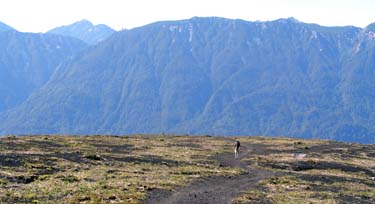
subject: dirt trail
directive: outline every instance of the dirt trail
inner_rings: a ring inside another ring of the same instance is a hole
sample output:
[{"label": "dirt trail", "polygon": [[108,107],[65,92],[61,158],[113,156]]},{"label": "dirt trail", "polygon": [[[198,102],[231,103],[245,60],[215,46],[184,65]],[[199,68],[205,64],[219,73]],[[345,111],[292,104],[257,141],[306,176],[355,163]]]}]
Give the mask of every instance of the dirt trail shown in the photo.
[{"label": "dirt trail", "polygon": [[250,144],[241,144],[241,153],[239,159],[234,159],[234,154],[219,154],[216,159],[220,162],[221,165],[231,167],[238,167],[247,171],[249,173],[233,177],[218,177],[204,178],[197,181],[188,186],[179,188],[172,192],[170,191],[157,190],[151,193],[145,203],[148,204],[228,204],[238,195],[244,190],[250,189],[256,185],[258,181],[262,180],[273,175],[271,172],[251,167],[240,161],[241,158],[245,158],[252,154],[252,149],[257,147]]}]

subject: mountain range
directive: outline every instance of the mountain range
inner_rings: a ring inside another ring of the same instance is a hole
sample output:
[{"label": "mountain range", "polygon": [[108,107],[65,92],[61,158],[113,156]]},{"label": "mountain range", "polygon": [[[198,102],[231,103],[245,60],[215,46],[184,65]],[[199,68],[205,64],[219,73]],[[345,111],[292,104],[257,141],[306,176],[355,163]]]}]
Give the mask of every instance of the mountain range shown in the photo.
[{"label": "mountain range", "polygon": [[46,34],[41,34],[23,33],[13,30],[9,30],[0,32],[0,112],[14,107],[20,104],[27,99],[30,94],[44,85],[50,78],[56,69],[58,65],[68,58],[73,56],[83,49],[87,47],[87,45],[79,40],[72,38]]},{"label": "mountain range", "polygon": [[[70,57],[63,56],[58,63],[51,63],[49,68],[41,63],[33,69],[35,73],[51,70],[45,79],[13,105],[4,106],[0,116],[0,134],[104,134],[165,133],[226,135],[264,135],[330,139],[356,142],[375,143],[375,91],[375,34],[374,23],[365,28],[348,27],[328,27],[303,23],[293,18],[262,22],[251,22],[213,17],[209,18],[195,18],[186,20],[158,22],[133,29],[116,32],[97,45],[87,47],[77,42],[76,51],[66,52]],[[11,70],[25,69],[25,64],[12,66]],[[18,47],[21,53],[29,43],[25,43]],[[69,39],[58,35],[39,34],[44,37],[50,36]],[[18,96],[16,88],[9,88],[11,93]],[[17,86],[24,79],[13,79]],[[0,70],[11,67],[3,64]],[[37,53],[47,53],[45,49]]]}]

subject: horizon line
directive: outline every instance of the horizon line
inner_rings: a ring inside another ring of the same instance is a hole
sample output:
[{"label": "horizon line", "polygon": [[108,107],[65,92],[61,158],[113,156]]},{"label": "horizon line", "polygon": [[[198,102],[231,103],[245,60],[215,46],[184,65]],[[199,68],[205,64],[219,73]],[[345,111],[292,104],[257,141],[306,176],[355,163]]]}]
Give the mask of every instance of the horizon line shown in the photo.
[{"label": "horizon line", "polygon": [[298,19],[292,16],[288,17],[282,17],[270,20],[249,20],[241,18],[232,18],[217,16],[194,16],[187,18],[163,20],[158,20],[143,24],[138,26],[134,26],[130,28],[126,28],[116,29],[105,23],[95,23],[87,18],[83,18],[79,20],[73,22],[69,24],[59,25],[51,28],[46,31],[39,31],[35,32],[31,31],[21,31],[11,25],[6,23],[6,22],[0,20],[0,23],[10,27],[14,30],[18,32],[25,33],[36,33],[36,34],[40,33],[45,34],[54,29],[57,28],[65,26],[70,26],[83,21],[86,21],[90,23],[94,26],[103,25],[107,26],[117,32],[124,30],[130,30],[157,23],[166,22],[170,22],[185,21],[190,20],[196,18],[215,18],[231,20],[239,20],[248,22],[253,23],[262,23],[273,22],[281,20],[293,20],[300,23],[304,24],[317,25],[321,27],[353,27],[363,29],[365,29],[371,25],[375,23],[375,22],[371,22],[364,27],[352,25],[348,24],[349,25],[323,25],[319,23],[311,22],[307,22],[301,21]]}]

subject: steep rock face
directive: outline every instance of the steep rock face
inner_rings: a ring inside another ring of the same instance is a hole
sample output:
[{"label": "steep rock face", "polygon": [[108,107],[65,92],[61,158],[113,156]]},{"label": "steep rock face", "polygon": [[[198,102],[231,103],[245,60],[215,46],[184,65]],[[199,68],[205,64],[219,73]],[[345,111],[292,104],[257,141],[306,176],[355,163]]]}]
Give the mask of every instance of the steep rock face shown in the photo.
[{"label": "steep rock face", "polygon": [[373,90],[374,74],[374,40],[371,30],[352,27],[323,27],[312,24],[305,24],[292,19],[282,19],[270,22],[250,22],[217,18],[194,18],[188,20],[169,22],[159,22],[131,30],[116,33],[104,43],[90,49],[83,54],[67,62],[42,89],[32,95],[25,104],[7,113],[4,121],[0,127],[3,133],[23,133],[116,134],[166,132],[197,134],[247,135],[283,135],[312,138],[325,138],[349,141],[366,142],[374,142],[375,127]]},{"label": "steep rock face", "polygon": [[94,25],[90,22],[86,20],[82,20],[82,21],[77,22],[70,25],[58,27],[48,31],[48,33],[61,35],[73,37],[81,40],[91,45],[94,45],[106,39],[115,32],[113,29],[103,24],[95,25]]},{"label": "steep rock face", "polygon": [[21,33],[13,30],[13,31],[0,32],[0,112],[16,106],[22,102],[35,90],[45,84],[62,61],[82,50],[86,47],[85,43],[75,39],[52,35]]}]

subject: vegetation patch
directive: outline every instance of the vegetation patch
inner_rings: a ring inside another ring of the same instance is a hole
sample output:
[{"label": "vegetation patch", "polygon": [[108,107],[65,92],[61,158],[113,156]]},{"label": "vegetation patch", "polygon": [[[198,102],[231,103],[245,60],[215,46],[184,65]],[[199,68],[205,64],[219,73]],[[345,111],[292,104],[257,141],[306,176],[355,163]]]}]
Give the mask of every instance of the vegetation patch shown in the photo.
[{"label": "vegetation patch", "polygon": [[231,142],[222,138],[178,136],[143,136],[135,135],[122,137],[110,136],[41,136],[0,138],[0,146],[5,147],[0,150],[1,165],[0,170],[0,203],[127,203],[142,203],[148,193],[157,189],[171,190],[179,186],[187,185],[195,179],[211,176],[232,176],[242,173],[239,169],[224,167],[220,166],[213,156],[219,153],[231,150]]},{"label": "vegetation patch", "polygon": [[[183,136],[136,135],[123,137],[113,136],[41,136],[0,138],[0,203],[119,203],[136,204],[143,203],[150,193],[160,191],[169,191],[189,184],[198,179],[223,177],[243,176],[247,174],[240,167],[235,168],[221,163],[216,159],[223,153],[232,154],[233,140],[220,137],[195,137]],[[375,162],[373,158],[375,151],[375,145],[347,144],[327,141],[256,137],[238,137],[242,144],[247,144],[250,153],[241,158],[241,164],[259,169],[272,170],[273,176],[259,182],[254,188],[243,191],[239,196],[232,200],[237,203],[375,203],[375,185],[374,180]]]},{"label": "vegetation patch", "polygon": [[370,156],[375,150],[375,145],[370,145],[350,144],[326,141],[305,140],[301,141],[294,141],[288,138],[276,138],[273,140],[262,139],[262,142],[256,141],[254,137],[247,139],[258,145],[254,150],[254,156],[250,157],[244,159],[248,164],[273,171],[275,175],[279,175],[260,182],[256,188],[244,192],[234,200],[236,204],[253,203],[276,203],[280,204],[287,203],[375,203],[375,184],[372,178],[375,174],[375,165],[374,160]]}]

